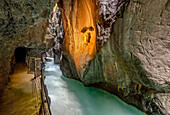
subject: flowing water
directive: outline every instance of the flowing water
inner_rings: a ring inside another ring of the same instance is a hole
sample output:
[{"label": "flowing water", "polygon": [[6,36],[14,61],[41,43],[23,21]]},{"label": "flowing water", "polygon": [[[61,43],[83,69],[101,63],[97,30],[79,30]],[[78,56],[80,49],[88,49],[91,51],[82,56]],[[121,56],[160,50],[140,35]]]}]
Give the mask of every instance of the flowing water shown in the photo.
[{"label": "flowing water", "polygon": [[129,105],[125,103],[117,97],[102,90],[96,88],[90,87],[84,87],[83,84],[75,80],[63,77],[59,67],[60,66],[53,63],[52,58],[50,62],[49,60],[46,64],[45,72],[46,76],[45,82],[46,86],[47,84],[48,94],[51,100],[51,103],[50,108],[53,115],[145,115],[145,114],[134,107]]}]

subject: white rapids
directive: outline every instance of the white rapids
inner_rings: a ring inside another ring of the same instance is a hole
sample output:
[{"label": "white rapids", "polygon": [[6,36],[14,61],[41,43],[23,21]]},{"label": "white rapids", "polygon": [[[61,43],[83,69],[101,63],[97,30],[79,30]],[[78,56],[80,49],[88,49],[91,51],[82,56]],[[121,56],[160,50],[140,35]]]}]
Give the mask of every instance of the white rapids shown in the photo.
[{"label": "white rapids", "polygon": [[46,63],[45,72],[46,76],[45,83],[47,87],[49,98],[50,96],[51,101],[50,110],[51,108],[52,115],[145,115],[145,114],[134,107],[129,105],[125,103],[117,97],[102,90],[92,87],[87,87],[83,86],[83,84],[78,81],[71,79],[66,78],[62,76],[61,69],[60,71],[59,65],[53,63],[53,59],[50,60],[52,61],[47,61]]}]

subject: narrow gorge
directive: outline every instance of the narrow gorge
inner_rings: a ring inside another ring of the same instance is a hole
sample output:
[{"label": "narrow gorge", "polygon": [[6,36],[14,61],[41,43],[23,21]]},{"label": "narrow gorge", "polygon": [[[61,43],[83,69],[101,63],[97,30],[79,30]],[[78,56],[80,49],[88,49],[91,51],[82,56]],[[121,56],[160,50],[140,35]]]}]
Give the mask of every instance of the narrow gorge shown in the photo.
[{"label": "narrow gorge", "polygon": [[0,114],[19,115],[41,114],[68,115],[137,115],[141,114],[156,115],[170,115],[170,0],[1,0],[0,3]]}]

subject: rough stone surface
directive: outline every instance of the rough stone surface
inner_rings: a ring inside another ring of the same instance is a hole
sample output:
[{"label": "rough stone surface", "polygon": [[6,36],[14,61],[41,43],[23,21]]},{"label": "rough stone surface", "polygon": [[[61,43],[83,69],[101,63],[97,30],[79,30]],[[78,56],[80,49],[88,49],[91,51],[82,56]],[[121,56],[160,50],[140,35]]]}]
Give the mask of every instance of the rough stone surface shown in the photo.
[{"label": "rough stone surface", "polygon": [[97,27],[98,31],[97,37],[99,48],[100,49],[110,36],[111,32],[111,30],[112,26],[116,19],[116,15],[120,8],[125,2],[125,0],[96,0],[97,4],[100,6],[99,11],[99,19],[97,23]]},{"label": "rough stone surface", "polygon": [[[14,54],[14,51],[16,47],[25,46],[23,47],[34,48],[40,48],[44,47],[43,41],[44,39],[44,35],[47,25],[47,21],[48,20],[44,21],[49,15],[52,9],[57,0],[52,1],[50,0],[0,0],[0,88],[5,85],[9,80],[9,76],[8,78],[10,67],[11,58]],[[33,25],[38,25],[36,26]]]},{"label": "rough stone surface", "polygon": [[[119,11],[114,18],[116,18],[115,23],[110,26],[111,27],[110,35],[107,41],[103,38],[102,40],[106,41],[106,42],[101,48],[93,57],[93,59],[84,56],[85,52],[79,52],[81,55],[80,57],[75,59],[72,53],[69,52],[72,48],[71,52],[76,48],[78,48],[77,51],[81,50],[80,47],[75,47],[77,43],[84,42],[82,41],[78,42],[74,41],[74,34],[78,34],[71,31],[74,27],[74,23],[66,23],[71,22],[69,17],[74,16],[81,9],[77,10],[76,8],[69,10],[72,4],[64,0],[61,3],[63,7],[59,6],[62,8],[63,21],[65,36],[65,38],[69,44],[64,43],[62,51],[63,57],[61,61],[61,69],[66,77],[69,77],[81,80],[86,86],[94,86],[108,91],[117,95],[126,102],[135,106],[145,112],[149,114],[160,115],[170,115],[170,109],[168,105],[170,105],[170,67],[169,63],[170,55],[170,32],[169,34],[170,26],[170,4],[169,0],[163,0],[159,1],[153,0],[133,0],[123,1],[126,2],[123,6],[122,4]],[[113,8],[109,5],[111,1],[103,0],[106,9]],[[99,32],[101,30],[96,30],[98,37],[102,36]],[[100,19],[100,14],[92,14],[96,15],[96,19]],[[81,63],[82,69],[77,66],[77,63]],[[77,16],[75,20],[79,21],[83,21]],[[97,26],[96,20],[94,20],[94,27]],[[101,5],[95,0],[97,7]],[[112,15],[110,16],[113,17],[113,14],[112,12],[106,16]],[[82,3],[78,0],[77,0],[77,3]],[[94,47],[97,47],[97,45],[101,46],[101,44],[98,44]],[[80,35],[78,38],[81,39]],[[104,22],[103,23],[108,20],[104,20]],[[88,3],[88,0],[85,1]],[[81,70],[81,74],[79,73]]]},{"label": "rough stone surface", "polygon": [[57,3],[56,5],[53,9],[53,11],[52,11],[48,20],[49,20],[49,24],[47,29],[47,33],[45,37],[46,45],[46,47],[50,49],[49,52],[50,52],[54,55],[51,56],[54,58],[54,63],[59,64],[60,62],[61,53],[61,49],[64,39],[64,35],[62,22],[62,18],[61,13],[59,9],[59,7],[57,7]]},{"label": "rough stone surface", "polygon": [[61,0],[59,6],[63,9],[62,13],[63,25],[65,35],[65,39],[63,44],[62,47],[62,51],[64,51],[65,55],[69,55],[65,57],[70,57],[69,61],[70,60],[73,60],[77,69],[77,74],[82,77],[83,76],[84,66],[87,62],[93,58],[96,53],[97,49],[96,48],[96,35],[97,31],[96,24],[97,16],[98,6],[96,6],[96,2],[91,0],[73,0],[75,1],[69,0]]}]

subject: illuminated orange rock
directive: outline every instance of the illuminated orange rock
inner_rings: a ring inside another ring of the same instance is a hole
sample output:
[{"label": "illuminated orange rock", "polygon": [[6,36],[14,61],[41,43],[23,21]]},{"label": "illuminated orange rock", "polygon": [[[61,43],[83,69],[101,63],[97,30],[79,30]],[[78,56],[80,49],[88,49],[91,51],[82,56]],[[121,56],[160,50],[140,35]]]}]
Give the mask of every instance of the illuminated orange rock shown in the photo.
[{"label": "illuminated orange rock", "polygon": [[81,75],[83,68],[87,62],[91,60],[96,54],[96,35],[97,31],[96,26],[96,2],[91,0],[75,0],[75,2],[73,4],[71,0],[67,0],[69,1],[63,1],[62,6],[62,7],[64,10],[63,15],[62,13],[63,19],[63,26],[65,34],[65,41],[63,45],[63,49],[62,50],[67,53],[71,56],[72,60],[74,60],[79,75]]}]

